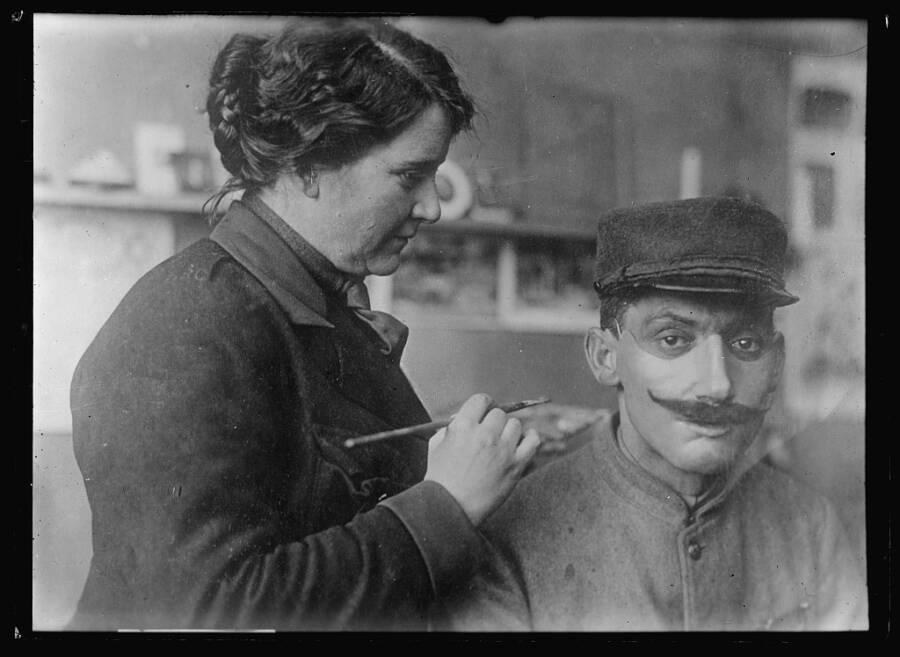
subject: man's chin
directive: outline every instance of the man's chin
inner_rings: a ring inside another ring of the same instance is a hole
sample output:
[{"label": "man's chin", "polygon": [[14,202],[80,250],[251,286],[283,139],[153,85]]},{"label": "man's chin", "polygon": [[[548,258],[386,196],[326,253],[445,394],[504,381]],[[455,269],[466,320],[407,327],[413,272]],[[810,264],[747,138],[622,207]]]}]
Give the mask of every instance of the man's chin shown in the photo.
[{"label": "man's chin", "polygon": [[685,459],[683,469],[701,475],[708,476],[721,474],[731,469],[737,461],[740,451],[732,445],[718,443],[696,453]]},{"label": "man's chin", "polygon": [[741,442],[736,437],[725,434],[715,437],[694,436],[685,447],[685,452],[678,467],[683,470],[705,476],[720,474],[730,469],[737,460],[741,452]]},{"label": "man's chin", "polygon": [[687,471],[697,475],[708,476],[716,476],[728,471],[731,467],[733,463],[733,459],[709,459],[688,464]]}]

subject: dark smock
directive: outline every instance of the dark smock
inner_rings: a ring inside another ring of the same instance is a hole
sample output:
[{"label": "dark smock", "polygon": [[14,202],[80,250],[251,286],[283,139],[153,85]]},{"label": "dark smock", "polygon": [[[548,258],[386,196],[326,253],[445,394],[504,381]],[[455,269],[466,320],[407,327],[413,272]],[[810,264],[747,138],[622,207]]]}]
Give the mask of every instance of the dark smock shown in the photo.
[{"label": "dark smock", "polygon": [[71,388],[74,448],[91,508],[93,553],[89,574],[71,629],[185,628],[334,629],[425,629],[427,606],[470,575],[479,561],[479,534],[451,495],[439,484],[424,481],[427,442],[411,437],[346,450],[345,438],[428,421],[429,417],[395,359],[384,356],[379,336],[332,291],[323,258],[291,247],[276,228],[280,219],[256,198],[234,203],[208,239],[198,241],[150,271],[126,295],[79,362]]}]

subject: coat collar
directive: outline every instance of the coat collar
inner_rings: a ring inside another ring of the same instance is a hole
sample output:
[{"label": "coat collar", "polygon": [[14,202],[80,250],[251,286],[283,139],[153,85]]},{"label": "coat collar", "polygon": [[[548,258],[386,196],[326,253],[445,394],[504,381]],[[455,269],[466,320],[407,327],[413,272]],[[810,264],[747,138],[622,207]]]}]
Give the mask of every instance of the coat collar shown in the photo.
[{"label": "coat collar", "polygon": [[325,293],[304,264],[285,241],[262,219],[241,201],[234,201],[225,215],[210,234],[210,238],[218,243],[256,278],[271,293],[295,324],[333,328],[333,324],[325,318],[327,307]]}]

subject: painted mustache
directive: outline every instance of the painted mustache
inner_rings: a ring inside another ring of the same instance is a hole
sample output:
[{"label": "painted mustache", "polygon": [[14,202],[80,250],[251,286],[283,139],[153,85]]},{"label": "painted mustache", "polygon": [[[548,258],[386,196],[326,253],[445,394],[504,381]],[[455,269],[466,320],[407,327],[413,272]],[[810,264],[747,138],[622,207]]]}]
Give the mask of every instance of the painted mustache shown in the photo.
[{"label": "painted mustache", "polygon": [[746,423],[765,413],[767,409],[761,409],[750,407],[737,403],[729,403],[714,405],[702,402],[691,402],[658,398],[648,389],[648,396],[656,403],[673,413],[693,423],[709,425],[737,425]]}]

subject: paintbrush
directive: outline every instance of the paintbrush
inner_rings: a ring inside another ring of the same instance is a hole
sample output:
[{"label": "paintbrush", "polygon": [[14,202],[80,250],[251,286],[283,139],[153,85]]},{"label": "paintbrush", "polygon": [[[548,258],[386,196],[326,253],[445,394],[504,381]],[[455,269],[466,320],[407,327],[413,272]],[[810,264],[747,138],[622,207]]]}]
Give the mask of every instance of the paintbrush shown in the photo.
[{"label": "paintbrush", "polygon": [[[434,432],[449,425],[453,418],[451,418],[373,434],[344,440],[344,446],[350,448],[383,440],[413,435],[428,440]],[[492,407],[509,413],[533,406],[549,402],[549,398],[544,397],[538,399],[515,402]]]}]

